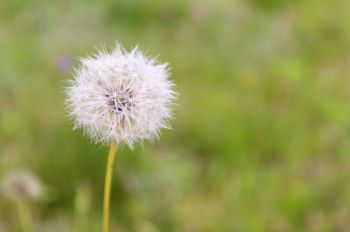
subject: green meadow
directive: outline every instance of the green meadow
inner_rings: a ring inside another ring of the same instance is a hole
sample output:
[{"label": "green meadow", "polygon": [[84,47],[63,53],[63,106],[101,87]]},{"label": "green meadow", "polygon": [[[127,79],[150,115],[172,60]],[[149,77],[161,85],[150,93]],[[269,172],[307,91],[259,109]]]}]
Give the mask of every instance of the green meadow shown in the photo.
[{"label": "green meadow", "polygon": [[[138,44],[149,56],[158,56],[158,61],[170,63],[172,78],[180,95],[175,106],[171,130],[162,130],[159,142],[138,144],[132,151],[125,145],[118,151],[115,166],[111,199],[111,231],[160,232],[239,232],[350,231],[350,2],[346,0],[217,0],[169,1],[151,0],[49,1],[1,0],[0,5],[0,182],[9,171],[28,170],[37,176],[44,188],[42,198],[29,203],[33,232],[101,232],[103,187],[108,147],[94,143],[80,130],[73,131],[73,121],[68,117],[64,106],[66,81],[72,78],[80,57],[85,57],[103,47],[111,50],[118,40],[128,51]],[[18,214],[14,202],[0,194],[0,232],[21,232]]]}]

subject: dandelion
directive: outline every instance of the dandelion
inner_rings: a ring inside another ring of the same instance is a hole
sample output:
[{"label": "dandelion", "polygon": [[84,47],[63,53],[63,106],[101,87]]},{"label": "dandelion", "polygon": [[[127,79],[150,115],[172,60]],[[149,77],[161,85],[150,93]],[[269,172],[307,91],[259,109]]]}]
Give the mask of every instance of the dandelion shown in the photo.
[{"label": "dandelion", "polygon": [[137,46],[129,53],[118,43],[112,53],[102,50],[88,58],[81,59],[81,65],[76,71],[74,80],[69,81],[70,85],[66,88],[67,98],[66,103],[70,116],[75,122],[74,129],[80,128],[96,142],[100,142],[104,144],[110,144],[110,149],[108,157],[106,172],[104,203],[104,231],[108,231],[110,187],[113,163],[117,145],[125,144],[132,149],[135,143],[145,140],[153,140],[159,137],[159,131],[163,128],[169,128],[169,120],[171,116],[172,103],[177,93],[173,89],[174,85],[169,79],[168,64],[158,64],[156,59],[145,56]]},{"label": "dandelion", "polygon": [[42,192],[42,188],[41,184],[37,178],[31,173],[27,171],[12,171],[5,176],[2,183],[2,192],[4,196],[12,200],[35,200],[41,197]]},{"label": "dandelion", "polygon": [[41,197],[42,193],[42,187],[39,181],[34,175],[27,171],[12,171],[6,175],[3,179],[1,189],[4,196],[16,203],[18,211],[20,223],[24,232],[28,232],[32,231],[32,225],[29,211],[28,202],[32,200],[36,200]]}]

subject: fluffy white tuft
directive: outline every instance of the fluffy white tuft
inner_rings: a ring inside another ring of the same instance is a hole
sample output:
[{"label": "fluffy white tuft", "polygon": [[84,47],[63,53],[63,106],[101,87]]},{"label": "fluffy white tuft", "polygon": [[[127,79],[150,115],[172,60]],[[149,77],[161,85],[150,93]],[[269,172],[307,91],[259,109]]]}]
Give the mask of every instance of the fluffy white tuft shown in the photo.
[{"label": "fluffy white tuft", "polygon": [[32,200],[38,199],[42,193],[42,187],[39,181],[34,175],[27,171],[13,171],[7,174],[3,179],[1,188],[3,195],[10,199],[16,200],[21,199],[21,200],[25,199]]},{"label": "fluffy white tuft", "polygon": [[168,121],[171,117],[172,102],[176,95],[173,89],[174,84],[169,80],[168,64],[157,64],[156,60],[145,56],[136,46],[131,52],[126,52],[118,43],[115,49],[110,53],[104,50],[99,52],[88,58],[81,59],[81,66],[76,70],[75,79],[70,81],[70,86],[66,88],[67,98],[66,105],[69,111],[69,115],[75,120],[75,128],[83,128],[86,133],[96,142],[101,142],[107,144],[113,142],[127,144],[131,149],[134,143],[146,139],[152,140],[158,137],[160,128],[169,128]]}]

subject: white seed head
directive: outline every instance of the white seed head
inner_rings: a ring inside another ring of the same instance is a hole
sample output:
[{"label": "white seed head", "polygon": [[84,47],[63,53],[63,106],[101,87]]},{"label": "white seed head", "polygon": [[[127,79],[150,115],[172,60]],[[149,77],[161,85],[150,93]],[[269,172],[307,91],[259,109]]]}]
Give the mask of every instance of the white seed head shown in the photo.
[{"label": "white seed head", "polygon": [[10,199],[17,200],[22,199],[28,199],[33,200],[37,199],[41,196],[42,192],[42,187],[39,181],[34,175],[27,171],[12,171],[6,175],[3,179],[1,188],[3,195]]},{"label": "white seed head", "polygon": [[127,144],[131,149],[134,143],[146,139],[152,140],[158,137],[159,130],[162,128],[169,128],[168,122],[171,117],[171,112],[172,102],[176,95],[173,89],[174,84],[168,79],[168,64],[157,64],[156,60],[145,56],[136,46],[131,52],[126,52],[118,43],[115,49],[110,53],[104,50],[99,52],[88,58],[81,59],[81,66],[76,70],[75,79],[70,81],[70,86],[66,88],[67,98],[66,104],[70,115],[75,121],[75,128],[83,128],[85,132],[96,142],[101,142],[105,144],[113,142]]}]

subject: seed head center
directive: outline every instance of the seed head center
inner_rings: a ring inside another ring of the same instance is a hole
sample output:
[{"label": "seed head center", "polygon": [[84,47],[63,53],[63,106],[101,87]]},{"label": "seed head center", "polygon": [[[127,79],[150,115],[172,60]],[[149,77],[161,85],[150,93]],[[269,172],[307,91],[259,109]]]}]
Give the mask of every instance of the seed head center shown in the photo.
[{"label": "seed head center", "polygon": [[133,95],[132,91],[128,88],[124,90],[115,90],[111,92],[112,93],[106,95],[107,99],[107,105],[110,107],[111,111],[118,115],[120,115],[127,112],[128,111],[130,111],[133,105]]}]

